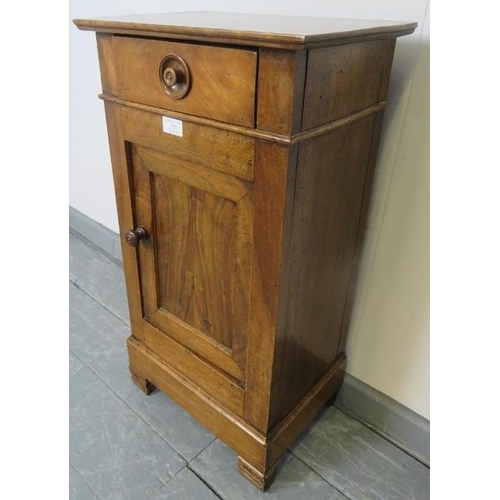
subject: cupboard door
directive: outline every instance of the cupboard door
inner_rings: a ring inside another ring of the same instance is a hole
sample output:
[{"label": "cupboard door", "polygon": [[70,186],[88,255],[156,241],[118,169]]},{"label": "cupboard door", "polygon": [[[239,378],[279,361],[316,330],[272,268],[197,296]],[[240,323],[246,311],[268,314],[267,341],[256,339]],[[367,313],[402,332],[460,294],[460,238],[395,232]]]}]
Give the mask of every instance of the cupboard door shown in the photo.
[{"label": "cupboard door", "polygon": [[249,311],[249,292],[252,246],[252,183],[248,181],[136,144],[128,143],[129,161],[133,178],[136,222],[147,229],[150,237],[138,246],[143,314],[145,321],[239,381],[244,382],[245,350]]}]

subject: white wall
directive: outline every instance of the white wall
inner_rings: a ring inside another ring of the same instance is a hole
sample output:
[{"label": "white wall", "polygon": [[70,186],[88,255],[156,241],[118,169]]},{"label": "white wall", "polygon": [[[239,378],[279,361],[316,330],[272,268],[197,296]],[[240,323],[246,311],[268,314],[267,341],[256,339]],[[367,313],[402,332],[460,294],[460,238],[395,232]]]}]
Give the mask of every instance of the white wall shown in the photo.
[{"label": "white wall", "polygon": [[[295,7],[285,0],[224,1],[218,0],[184,0],[179,10],[211,10],[352,18],[418,21],[419,25],[414,34],[398,39],[380,148],[370,217],[349,341],[347,346],[348,372],[429,419],[429,33],[428,0],[381,0],[374,2],[367,0],[309,0],[306,7]],[[102,101],[96,97],[101,90],[94,33],[79,31],[70,24],[70,204],[79,211],[113,230],[118,230]],[[157,0],[70,0],[70,18],[165,11],[165,2]]]}]

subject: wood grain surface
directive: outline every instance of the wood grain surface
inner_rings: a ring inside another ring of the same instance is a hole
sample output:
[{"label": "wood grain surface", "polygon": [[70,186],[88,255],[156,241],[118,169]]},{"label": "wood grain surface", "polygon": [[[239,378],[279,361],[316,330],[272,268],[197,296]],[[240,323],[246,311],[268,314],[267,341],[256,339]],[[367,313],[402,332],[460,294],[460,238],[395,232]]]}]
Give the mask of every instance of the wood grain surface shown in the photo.
[{"label": "wood grain surface", "polygon": [[306,60],[307,55],[306,51],[294,52],[261,48],[259,52],[259,64],[258,87],[259,98],[257,108],[257,128],[279,134],[290,135],[298,133],[301,128],[303,97],[305,80]]},{"label": "wood grain surface", "polygon": [[[183,132],[181,137],[164,132],[162,121],[163,116],[169,116],[167,112],[161,113],[148,112],[130,107],[123,107],[121,114],[123,134],[126,140],[132,143],[137,143],[179,159],[179,161],[193,163],[201,167],[217,170],[252,182],[254,170],[255,141],[251,138],[229,131],[187,121],[181,119]],[[180,118],[176,114],[176,119]]]},{"label": "wood grain surface", "polygon": [[392,53],[391,46],[395,41],[388,39],[315,49],[309,52],[306,83],[304,99],[304,108],[302,130],[306,130],[323,125],[353,114],[378,103],[382,81],[388,61],[392,61]]},{"label": "wood grain surface", "polygon": [[[379,22],[205,13],[149,15],[75,21],[79,28],[99,31],[97,37],[121,236],[142,226],[147,235],[136,247],[122,245],[133,335],[128,342],[130,369],[135,382],[147,392],[158,386],[238,452],[238,470],[259,488],[266,489],[284,452],[340,388],[346,360],[344,352],[367,216],[396,37],[413,32],[417,23]],[[190,91],[178,100],[168,96],[160,80],[159,66],[168,53],[184,59],[190,74]],[[182,121],[182,135],[165,134],[162,124],[164,115]]]},{"label": "wood grain surface", "polygon": [[[133,192],[133,188],[129,174],[129,168],[125,143],[120,125],[121,121],[121,107],[111,103],[106,103],[105,108],[106,119],[115,193],[116,204],[118,216],[120,235],[124,235],[126,231],[135,227],[135,218]],[[138,339],[142,339],[142,318],[141,293],[139,267],[135,249],[122,243],[122,251],[131,324],[134,334]]]},{"label": "wood grain surface", "polygon": [[418,23],[411,22],[329,18],[218,12],[179,12],[174,13],[144,14],[73,20],[79,29],[137,35],[233,44],[251,45],[299,50],[305,48],[364,40],[375,37],[395,37],[413,33]]},{"label": "wood grain surface", "polygon": [[165,333],[213,362],[217,366],[239,380],[244,380],[245,351],[249,309],[249,293],[247,283],[250,278],[252,239],[252,211],[248,209],[251,184],[219,172],[183,162],[177,158],[131,143],[130,161],[134,180],[137,223],[143,225],[152,235],[149,240],[139,245],[139,255],[142,277],[141,283],[145,318]]},{"label": "wood grain surface", "polygon": [[293,212],[289,214],[292,219],[286,239],[281,275],[279,312],[276,330],[276,339],[270,424],[274,425],[301,399],[314,383],[328,368],[337,356],[337,349],[355,245],[358,221],[374,125],[373,115],[341,128],[301,143],[300,147],[293,199]]},{"label": "wood grain surface", "polygon": [[256,149],[255,179],[253,196],[255,213],[253,234],[255,243],[253,249],[251,279],[251,296],[250,301],[252,305],[249,327],[247,350],[245,408],[245,418],[254,426],[263,432],[270,430],[269,411],[272,387],[272,377],[276,338],[275,334],[278,306],[281,259],[282,257],[285,214],[291,203],[297,162],[298,146],[290,148],[258,141]]},{"label": "wood grain surface", "polygon": [[[113,63],[117,83],[116,90],[117,97],[136,102],[148,104],[169,110],[178,111],[254,128],[254,119],[257,55],[255,51],[230,48],[224,48],[154,40],[115,36],[112,41]],[[191,74],[191,89],[183,99],[174,99],[165,92],[159,77],[159,69],[163,59],[170,54],[180,56],[186,63]]]}]

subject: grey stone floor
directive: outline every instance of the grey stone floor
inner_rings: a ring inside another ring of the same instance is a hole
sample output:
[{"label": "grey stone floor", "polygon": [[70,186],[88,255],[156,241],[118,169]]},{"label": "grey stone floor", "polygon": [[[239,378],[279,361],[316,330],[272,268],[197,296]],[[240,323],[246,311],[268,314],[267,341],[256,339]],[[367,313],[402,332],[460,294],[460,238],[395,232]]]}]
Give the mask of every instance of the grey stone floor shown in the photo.
[{"label": "grey stone floor", "polygon": [[309,499],[356,500],[417,500],[429,498],[429,469],[333,406],[322,414],[287,453],[274,482],[266,493],[260,493],[236,472],[236,454],[193,419],[166,396],[157,391],[148,398],[129,379],[125,342],[130,332],[124,281],[122,268],[104,255],[75,236],[70,235],[70,350],[69,357],[70,405],[70,466],[69,471],[70,499],[190,500],[213,499],[243,500],[261,498],[295,500]]}]

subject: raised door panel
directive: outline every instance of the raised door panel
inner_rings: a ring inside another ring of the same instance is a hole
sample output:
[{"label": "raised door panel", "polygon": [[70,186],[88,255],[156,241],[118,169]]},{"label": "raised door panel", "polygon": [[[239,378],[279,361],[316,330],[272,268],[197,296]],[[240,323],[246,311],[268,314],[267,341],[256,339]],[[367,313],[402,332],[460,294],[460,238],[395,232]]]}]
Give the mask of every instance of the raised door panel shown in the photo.
[{"label": "raised door panel", "polygon": [[[206,361],[235,378],[241,385],[245,378],[245,351],[249,312],[249,288],[252,245],[252,183],[212,169],[193,164],[179,158],[129,142],[129,159],[134,182],[136,223],[147,228],[150,238],[139,246],[139,258],[144,319],[170,338],[188,348]],[[150,335],[151,342],[158,343],[158,333]]]}]

